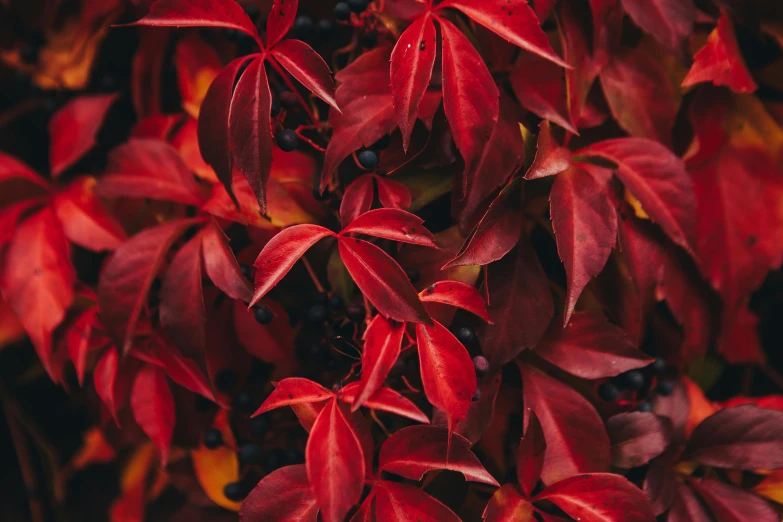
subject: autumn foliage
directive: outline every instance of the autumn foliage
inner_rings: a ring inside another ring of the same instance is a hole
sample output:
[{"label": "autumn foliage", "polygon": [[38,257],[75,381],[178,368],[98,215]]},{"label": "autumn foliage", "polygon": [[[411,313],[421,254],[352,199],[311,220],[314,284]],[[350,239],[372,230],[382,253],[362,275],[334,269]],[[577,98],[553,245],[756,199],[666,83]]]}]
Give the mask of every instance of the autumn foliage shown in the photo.
[{"label": "autumn foliage", "polygon": [[[470,521],[501,522],[778,522],[783,514],[783,41],[783,9],[773,0],[76,0],[0,1],[0,93],[0,192],[0,392],[8,431],[9,479],[25,484],[20,520],[316,522]],[[68,404],[82,424],[46,434],[36,423],[53,415],[54,404]],[[92,468],[108,469],[110,488],[76,506]],[[40,404],[30,406],[31,383],[50,382]]]}]

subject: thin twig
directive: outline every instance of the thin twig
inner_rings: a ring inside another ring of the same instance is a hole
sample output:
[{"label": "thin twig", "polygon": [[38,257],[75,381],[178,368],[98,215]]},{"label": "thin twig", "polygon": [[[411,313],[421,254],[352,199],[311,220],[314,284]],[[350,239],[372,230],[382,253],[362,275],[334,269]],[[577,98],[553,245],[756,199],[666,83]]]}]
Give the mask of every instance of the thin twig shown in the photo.
[{"label": "thin twig", "polygon": [[29,452],[29,448],[24,431],[22,429],[18,419],[13,413],[5,402],[3,402],[4,413],[7,421],[12,442],[16,453],[24,484],[26,489],[32,522],[45,522],[45,511],[40,499],[40,492],[34,466]]},{"label": "thin twig", "polygon": [[325,289],[318,279],[312,267],[306,257],[302,255],[302,261],[305,267],[317,290],[322,293],[325,293]]}]

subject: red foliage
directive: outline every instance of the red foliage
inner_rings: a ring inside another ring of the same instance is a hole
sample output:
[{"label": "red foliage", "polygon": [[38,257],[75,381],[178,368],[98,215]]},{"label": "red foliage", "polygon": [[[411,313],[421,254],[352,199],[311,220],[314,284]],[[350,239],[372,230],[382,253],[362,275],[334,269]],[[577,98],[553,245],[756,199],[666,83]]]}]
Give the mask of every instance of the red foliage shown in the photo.
[{"label": "red foliage", "polygon": [[[48,150],[0,152],[0,347],[17,339],[20,324],[50,380],[86,397],[95,426],[69,465],[46,475],[59,482],[89,464],[129,454],[107,520],[135,522],[165,503],[183,519],[220,520],[232,509],[242,521],[443,521],[530,522],[777,521],[783,508],[783,381],[774,344],[783,257],[783,109],[772,93],[783,90],[782,13],[757,2],[666,0],[354,0],[335,6],[308,0],[138,0],[119,5],[100,28],[86,0],[77,0],[86,63],[63,64],[53,55],[64,21],[49,28],[46,52],[30,61],[16,42],[0,58],[51,89],[54,66],[69,81],[88,70],[110,23],[118,39],[141,35],[125,78],[132,94],[91,87],[67,100],[48,119]],[[31,105],[28,99],[0,114],[0,145],[7,143],[4,128]],[[37,471],[14,435],[27,488]],[[31,514],[39,522],[40,501],[31,497]],[[167,487],[182,493],[175,500],[160,495]],[[85,266],[83,250],[101,261]],[[62,483],[50,487],[60,502]]]}]

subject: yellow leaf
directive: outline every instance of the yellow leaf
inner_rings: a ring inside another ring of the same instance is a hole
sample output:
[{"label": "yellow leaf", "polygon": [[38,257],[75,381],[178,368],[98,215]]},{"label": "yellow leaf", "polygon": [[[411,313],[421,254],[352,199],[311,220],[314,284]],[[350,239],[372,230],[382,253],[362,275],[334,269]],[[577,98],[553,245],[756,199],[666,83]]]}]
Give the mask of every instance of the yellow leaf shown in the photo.
[{"label": "yellow leaf", "polygon": [[778,470],[773,472],[754,488],[754,492],[759,495],[774,501],[780,504],[783,504],[783,470]]},{"label": "yellow leaf", "polygon": [[706,397],[700,388],[689,379],[685,378],[683,379],[690,404],[690,410],[686,428],[686,437],[689,437],[697,425],[716,411],[715,407]]},{"label": "yellow leaf", "polygon": [[231,449],[235,447],[236,443],[225,410],[220,410],[213,423],[213,427],[219,430],[223,437],[224,444],[213,450],[206,448],[203,444],[197,449],[191,452],[193,465],[198,480],[207,496],[219,506],[234,511],[239,511],[241,503],[232,501],[226,498],[223,492],[225,485],[239,480],[239,462],[235,450]]}]

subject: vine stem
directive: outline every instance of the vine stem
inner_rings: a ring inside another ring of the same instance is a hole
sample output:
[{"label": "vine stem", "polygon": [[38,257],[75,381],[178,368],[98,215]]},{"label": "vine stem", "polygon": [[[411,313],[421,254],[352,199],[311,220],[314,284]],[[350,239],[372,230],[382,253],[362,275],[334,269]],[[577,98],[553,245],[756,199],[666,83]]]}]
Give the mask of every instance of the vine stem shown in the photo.
[{"label": "vine stem", "polygon": [[319,121],[309,105],[298,90],[293,84],[281,67],[272,59],[268,59],[267,62],[271,64],[271,65],[283,80],[287,86],[297,97],[300,103],[310,119],[316,125]]},{"label": "vine stem", "polygon": [[33,463],[29,453],[29,447],[25,438],[25,434],[17,418],[4,401],[3,404],[3,409],[9,429],[10,434],[17,458],[26,490],[28,499],[32,522],[44,522],[46,518],[44,508],[40,500],[37,477],[35,472]]},{"label": "vine stem", "polygon": [[311,279],[319,292],[325,293],[325,288],[320,282],[313,269],[311,265],[304,255],[301,257],[302,261]]}]

